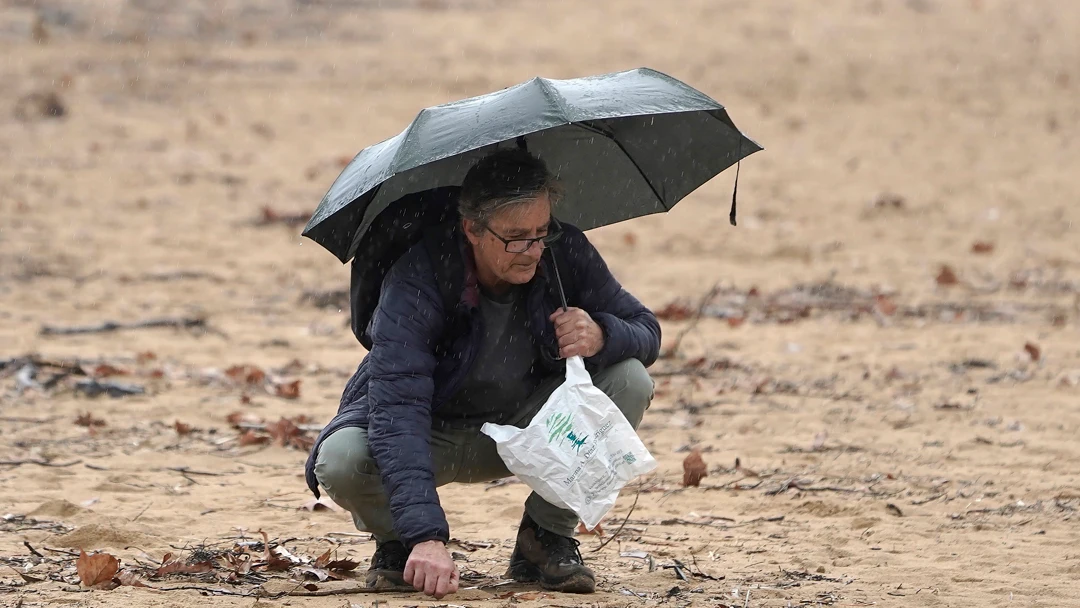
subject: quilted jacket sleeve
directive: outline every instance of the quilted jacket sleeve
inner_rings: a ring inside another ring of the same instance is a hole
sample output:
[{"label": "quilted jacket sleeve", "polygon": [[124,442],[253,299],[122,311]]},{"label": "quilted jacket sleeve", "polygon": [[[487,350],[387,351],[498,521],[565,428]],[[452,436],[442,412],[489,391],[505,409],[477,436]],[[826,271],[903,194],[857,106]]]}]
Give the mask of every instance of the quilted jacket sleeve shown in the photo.
[{"label": "quilted jacket sleeve", "polygon": [[578,301],[576,305],[589,313],[602,329],[605,337],[604,345],[600,352],[585,361],[589,364],[601,369],[629,358],[637,358],[647,367],[653,364],[659,355],[661,335],[660,325],[654,314],[629,292],[625,290],[612,274],[600,254],[580,230],[566,226],[565,257],[569,260],[572,278]]},{"label": "quilted jacket sleeve", "polygon": [[449,527],[437,493],[430,450],[431,404],[434,388],[433,374],[436,364],[434,349],[443,330],[443,306],[425,251],[416,247],[396,264],[385,279],[372,327],[372,348],[369,354],[370,366],[368,435],[370,450],[380,470],[382,481],[388,497],[395,530],[404,544],[410,549],[418,543],[434,539],[449,541]]}]

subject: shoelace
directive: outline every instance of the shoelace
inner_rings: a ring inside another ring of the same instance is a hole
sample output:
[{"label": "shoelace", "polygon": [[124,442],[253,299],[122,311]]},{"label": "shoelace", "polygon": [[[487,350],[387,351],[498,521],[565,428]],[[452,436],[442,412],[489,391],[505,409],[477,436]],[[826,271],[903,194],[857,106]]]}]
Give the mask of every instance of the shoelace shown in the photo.
[{"label": "shoelace", "polygon": [[[580,552],[580,541],[574,538],[561,536],[541,528],[537,527],[536,537],[547,547],[555,546],[560,564],[565,553],[566,557],[576,557],[579,564],[584,564],[583,556]],[[567,550],[574,552],[571,554]]]}]

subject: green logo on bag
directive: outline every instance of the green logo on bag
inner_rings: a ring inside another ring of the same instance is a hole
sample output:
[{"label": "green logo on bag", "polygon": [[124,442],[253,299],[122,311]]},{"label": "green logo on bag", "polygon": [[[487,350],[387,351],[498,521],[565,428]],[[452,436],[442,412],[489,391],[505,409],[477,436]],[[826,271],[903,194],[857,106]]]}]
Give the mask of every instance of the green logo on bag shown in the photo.
[{"label": "green logo on bag", "polygon": [[579,454],[581,449],[585,444],[588,438],[587,435],[579,438],[573,427],[573,418],[571,414],[565,413],[560,413],[549,416],[545,421],[546,427],[549,433],[549,445],[557,439],[561,442],[565,439],[571,441],[571,445]]}]

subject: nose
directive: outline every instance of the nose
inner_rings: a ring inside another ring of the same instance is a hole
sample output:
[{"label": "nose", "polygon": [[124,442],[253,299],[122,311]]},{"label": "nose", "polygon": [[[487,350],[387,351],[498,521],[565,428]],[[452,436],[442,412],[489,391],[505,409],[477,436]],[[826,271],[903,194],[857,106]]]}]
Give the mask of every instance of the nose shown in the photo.
[{"label": "nose", "polygon": [[546,246],[542,241],[536,241],[529,244],[529,248],[522,254],[528,256],[537,260],[541,257]]}]

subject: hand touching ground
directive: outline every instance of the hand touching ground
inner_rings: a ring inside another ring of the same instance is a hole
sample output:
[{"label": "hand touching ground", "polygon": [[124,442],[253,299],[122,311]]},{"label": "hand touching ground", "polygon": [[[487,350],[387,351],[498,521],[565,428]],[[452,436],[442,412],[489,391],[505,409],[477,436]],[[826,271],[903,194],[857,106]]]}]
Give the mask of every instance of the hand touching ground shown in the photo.
[{"label": "hand touching ground", "polygon": [[458,589],[459,579],[458,569],[444,543],[437,540],[433,540],[420,543],[414,546],[408,559],[404,572],[404,579],[416,589],[436,599],[440,599],[447,595],[455,593]]}]

